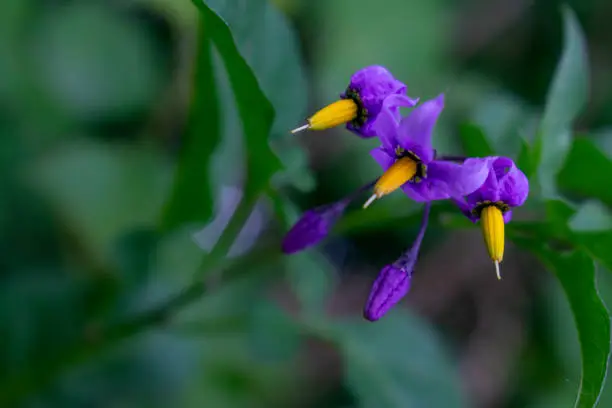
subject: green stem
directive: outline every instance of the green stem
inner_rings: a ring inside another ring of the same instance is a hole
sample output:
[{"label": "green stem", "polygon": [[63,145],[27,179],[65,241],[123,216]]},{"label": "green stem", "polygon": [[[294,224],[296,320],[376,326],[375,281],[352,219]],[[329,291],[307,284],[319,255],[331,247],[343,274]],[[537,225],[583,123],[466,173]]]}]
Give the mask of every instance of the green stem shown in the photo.
[{"label": "green stem", "polygon": [[[156,307],[148,310],[131,318],[102,329],[96,330],[95,336],[101,340],[95,341],[83,340],[58,358],[48,361],[45,367],[34,370],[25,370],[12,378],[7,379],[0,387],[0,406],[15,406],[18,401],[33,391],[42,389],[56,378],[77,365],[94,357],[128,339],[153,327],[168,321],[174,314],[201,298],[207,290],[199,277],[178,293]],[[226,271],[226,280],[238,279],[258,265],[269,263],[279,258],[281,254],[277,244],[266,249],[256,249],[241,257],[219,264],[220,271]],[[212,323],[209,327],[216,326]]]},{"label": "green stem", "polygon": [[208,274],[219,266],[227,255],[237,236],[240,232],[253,210],[257,197],[247,199],[243,196],[226,227],[221,234],[217,242],[211,250],[209,254],[205,257],[195,279],[200,280],[203,276]]},{"label": "green stem", "polygon": [[57,377],[69,369],[130,337],[167,320],[173,314],[185,306],[198,299],[205,291],[204,285],[200,283],[193,283],[165,302],[154,308],[140,314],[131,319],[111,326],[107,329],[96,330],[96,337],[101,337],[100,341],[83,341],[75,346],[66,354],[50,361],[44,368],[33,371],[26,370],[21,374],[7,380],[0,388],[0,406],[14,406],[15,402],[33,390],[40,389]]}]

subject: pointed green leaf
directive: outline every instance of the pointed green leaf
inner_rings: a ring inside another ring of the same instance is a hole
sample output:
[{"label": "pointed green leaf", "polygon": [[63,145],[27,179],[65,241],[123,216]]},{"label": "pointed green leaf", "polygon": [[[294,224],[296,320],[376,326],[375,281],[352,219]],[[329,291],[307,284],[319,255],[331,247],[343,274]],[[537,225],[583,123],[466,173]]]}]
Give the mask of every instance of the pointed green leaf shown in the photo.
[{"label": "pointed green leaf", "polygon": [[521,139],[520,148],[518,156],[516,162],[517,167],[522,170],[529,179],[531,178],[534,173],[533,158],[533,152],[529,144],[525,139]]},{"label": "pointed green leaf", "polygon": [[588,201],[581,205],[576,213],[569,221],[569,225],[572,230],[576,232],[593,232],[612,231],[612,217],[606,207],[598,201],[592,200],[593,201]]},{"label": "pointed green leaf", "polygon": [[271,136],[273,147],[285,166],[285,171],[275,177],[274,181],[283,184],[289,183],[303,190],[310,190],[314,183],[308,168],[306,155],[295,137],[288,131],[304,121],[308,91],[306,84],[306,77],[302,68],[297,36],[284,15],[269,0],[250,0],[237,7],[235,1],[221,0],[205,0],[207,5],[228,24],[239,52],[249,65],[257,79],[263,92],[270,101],[276,113]]},{"label": "pointed green leaf", "polygon": [[601,151],[591,140],[584,138],[577,138],[574,142],[563,168],[557,178],[557,182],[561,191],[566,193],[583,197],[591,197],[599,199],[609,205],[612,205],[612,191],[609,187],[610,182],[609,179],[612,172],[612,160]]},{"label": "pointed green leaf", "polygon": [[556,275],[564,290],[574,316],[581,348],[582,366],[582,374],[577,399],[575,403],[575,408],[591,408],[597,405],[605,380],[610,352],[610,318],[605,306],[600,297],[597,286],[594,261],[582,250],[576,250],[568,254],[552,250],[543,245],[541,240],[517,238],[513,241],[533,253]]},{"label": "pointed green leaf", "polygon": [[202,17],[206,35],[211,39],[223,60],[234,95],[237,107],[242,124],[247,162],[245,192],[244,201],[250,201],[269,184],[271,177],[282,168],[280,161],[272,151],[268,140],[274,119],[274,111],[269,101],[263,93],[255,75],[239,51],[228,26],[224,20],[218,15],[202,0],[192,0],[198,8]]},{"label": "pointed green leaf", "polygon": [[547,100],[545,110],[536,140],[536,157],[539,161],[538,177],[542,187],[543,194],[548,197],[555,195],[555,176],[560,169],[571,144],[572,135],[571,130],[572,124],[585,105],[587,99],[588,85],[588,74],[587,55],[585,39],[576,16],[570,8],[563,8],[564,24],[564,49],[547,96]]},{"label": "pointed green leaf", "polygon": [[459,133],[464,152],[467,156],[482,157],[490,156],[494,155],[494,151],[489,142],[481,127],[471,123],[465,123],[460,126]]},{"label": "pointed green leaf", "polygon": [[459,386],[458,377],[438,337],[424,322],[410,314],[395,310],[373,324],[362,319],[358,321],[334,322],[332,330],[342,352],[345,364],[345,376],[347,384],[358,399],[357,407],[366,408],[442,407],[451,408],[459,408],[466,405]]},{"label": "pointed green leaf", "polygon": [[186,222],[205,222],[212,216],[213,208],[212,189],[210,177],[210,163],[214,152],[220,140],[220,117],[215,79],[213,73],[211,46],[211,42],[206,33],[204,27],[199,26],[198,46],[194,79],[192,100],[185,138],[182,145],[176,171],[172,192],[166,204],[162,218],[162,229],[167,230],[175,228]]}]

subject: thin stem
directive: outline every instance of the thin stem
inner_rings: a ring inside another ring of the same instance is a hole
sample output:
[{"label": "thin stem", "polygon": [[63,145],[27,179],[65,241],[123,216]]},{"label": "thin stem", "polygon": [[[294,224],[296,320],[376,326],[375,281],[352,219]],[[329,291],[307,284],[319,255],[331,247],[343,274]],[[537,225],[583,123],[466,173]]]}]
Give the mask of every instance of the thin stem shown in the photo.
[{"label": "thin stem", "polygon": [[468,158],[464,156],[444,155],[436,158],[436,160],[444,161],[448,161],[463,162]]},{"label": "thin stem", "polygon": [[248,218],[252,213],[256,200],[252,198],[247,199],[244,195],[240,200],[238,205],[226,227],[224,229],[216,244],[211,250],[207,258],[207,262],[214,265],[227,255],[237,236],[239,234]]},{"label": "thin stem", "polygon": [[[95,330],[95,336],[99,341],[88,341],[84,339],[62,355],[48,362],[45,367],[34,370],[26,370],[4,382],[0,388],[0,406],[14,406],[17,401],[26,396],[33,390],[39,390],[59,376],[73,367],[98,355],[125,340],[167,321],[180,310],[201,298],[206,292],[206,288],[201,279],[196,279],[182,290],[157,306],[142,313],[105,328]],[[226,279],[231,280],[237,279],[243,276],[255,267],[272,261],[280,257],[281,253],[279,249],[280,245],[275,245],[266,249],[255,249],[244,256],[228,261],[223,264],[217,263],[220,271],[226,271]]]},{"label": "thin stem", "polygon": [[419,252],[421,244],[428,226],[430,215],[431,205],[431,201],[426,202],[423,208],[423,212],[419,231],[412,245],[394,264],[399,268],[403,268],[410,264],[410,270],[411,270],[418,257]]},{"label": "thin stem", "polygon": [[173,297],[156,307],[125,321],[111,326],[107,329],[96,330],[96,336],[102,339],[98,341],[83,341],[70,349],[68,353],[50,361],[46,367],[31,371],[26,371],[4,382],[0,390],[0,406],[13,406],[16,401],[25,396],[33,389],[40,389],[67,370],[130,337],[164,321],[178,310],[199,298],[204,292],[204,286],[200,283],[193,283]]},{"label": "thin stem", "polygon": [[430,218],[431,206],[432,206],[431,201],[427,201],[424,206],[422,218],[419,232],[413,244],[420,247],[421,244],[428,226],[429,218]]}]

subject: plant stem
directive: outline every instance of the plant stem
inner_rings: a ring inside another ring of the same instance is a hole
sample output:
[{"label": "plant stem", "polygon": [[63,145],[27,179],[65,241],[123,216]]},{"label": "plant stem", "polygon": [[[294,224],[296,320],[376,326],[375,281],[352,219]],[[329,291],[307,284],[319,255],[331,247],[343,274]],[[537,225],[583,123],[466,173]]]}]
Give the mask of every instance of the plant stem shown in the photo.
[{"label": "plant stem", "polygon": [[218,240],[209,253],[204,259],[202,264],[195,278],[199,280],[211,270],[215,270],[227,255],[241,230],[251,214],[258,196],[247,199],[243,195],[238,204],[238,205],[226,227],[225,227]]},{"label": "plant stem", "polygon": [[[206,287],[200,278],[196,278],[193,282],[171,297],[157,306],[125,320],[96,330],[94,334],[97,341],[83,339],[59,357],[47,362],[46,366],[35,370],[26,369],[21,373],[4,381],[0,388],[0,406],[15,406],[17,402],[35,390],[41,390],[56,378],[77,365],[93,358],[123,341],[165,322],[182,309],[201,298],[206,291]],[[226,280],[238,279],[253,268],[265,263],[269,263],[281,256],[280,245],[274,245],[264,249],[256,248],[244,256],[221,263],[216,263],[220,271],[226,271]],[[213,323],[208,327],[215,327]]]},{"label": "plant stem", "polygon": [[438,157],[437,156],[436,160],[445,161],[463,162],[468,158],[464,156],[463,156],[443,155]]}]

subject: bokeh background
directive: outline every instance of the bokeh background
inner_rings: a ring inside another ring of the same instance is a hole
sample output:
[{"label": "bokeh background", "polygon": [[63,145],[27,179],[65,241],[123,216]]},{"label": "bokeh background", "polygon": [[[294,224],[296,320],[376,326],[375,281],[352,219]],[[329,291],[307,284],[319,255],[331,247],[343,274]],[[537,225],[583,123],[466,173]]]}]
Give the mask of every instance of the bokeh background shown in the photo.
[{"label": "bokeh background", "polygon": [[[335,235],[315,249],[288,259],[262,253],[257,263],[246,262],[231,281],[207,276],[207,294],[128,336],[104,331],[105,327],[155,307],[192,280],[205,253],[214,245],[240,199],[245,155],[236,108],[218,57],[214,60],[223,120],[222,141],[201,184],[211,180],[216,213],[212,222],[193,222],[160,234],[157,228],[185,137],[192,92],[194,62],[198,40],[198,11],[188,0],[3,0],[0,4],[0,407],[531,407],[572,407],[580,382],[580,354],[573,318],[559,283],[528,254],[508,244],[500,283],[496,278],[477,229],[454,229],[434,220],[426,236],[410,294],[395,311],[374,325],[360,318],[369,288],[379,270],[409,247],[419,223],[419,207],[398,193],[376,203],[366,213],[355,206],[341,222]],[[385,0],[318,0],[232,0],[208,2],[224,9],[236,38],[241,38],[264,90],[278,111],[270,143],[290,169],[276,178],[271,191],[284,205],[262,196],[229,253],[234,256],[277,245],[288,226],[278,211],[292,220],[304,209],[339,199],[379,175],[379,168],[366,154],[377,142],[359,139],[343,129],[292,136],[286,133],[309,113],[337,98],[353,71],[370,64],[383,64],[408,85],[409,95],[429,98],[445,91],[447,106],[436,128],[435,145],[441,153],[462,154],[459,132],[468,122],[482,127],[497,151],[516,158],[522,138],[533,133],[563,44],[560,2],[551,0]],[[604,0],[568,1],[577,14],[588,41],[591,82],[589,102],[576,127],[608,156],[612,154],[612,3]],[[606,272],[598,273],[601,296],[612,302],[612,278]],[[605,389],[600,406],[612,406],[612,387]],[[300,327],[302,318],[309,320],[309,331]],[[516,216],[529,219],[529,210]]]}]

